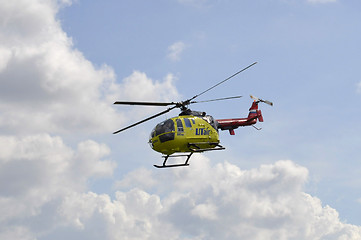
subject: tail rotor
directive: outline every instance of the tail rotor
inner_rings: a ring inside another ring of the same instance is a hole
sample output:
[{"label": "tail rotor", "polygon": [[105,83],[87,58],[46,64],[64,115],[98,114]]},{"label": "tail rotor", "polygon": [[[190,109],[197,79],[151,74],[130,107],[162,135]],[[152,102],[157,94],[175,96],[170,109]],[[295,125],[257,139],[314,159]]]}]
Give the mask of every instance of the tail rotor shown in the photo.
[{"label": "tail rotor", "polygon": [[267,104],[271,106],[273,106],[273,102],[266,100],[261,99],[252,95],[249,96],[257,102],[262,102]]}]

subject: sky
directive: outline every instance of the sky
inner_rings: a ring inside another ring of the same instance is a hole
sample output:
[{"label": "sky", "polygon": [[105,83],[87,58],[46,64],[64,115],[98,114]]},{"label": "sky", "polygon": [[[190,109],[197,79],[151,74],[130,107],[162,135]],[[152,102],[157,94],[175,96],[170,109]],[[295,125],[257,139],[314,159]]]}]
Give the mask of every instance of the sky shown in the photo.
[{"label": "sky", "polygon": [[[169,240],[232,239],[361,239],[361,161],[360,157],[361,129],[359,122],[361,93],[361,31],[360,0],[170,0],[94,1],[74,0],[0,0],[0,239],[46,240],[51,239],[165,239]],[[153,164],[161,164],[161,155],[150,148],[147,142],[152,128],[159,122],[177,115],[176,110],[116,135],[112,132],[166,109],[158,107],[114,106],[113,101],[179,101],[191,98],[254,62],[258,63],[230,80],[201,96],[198,100],[243,95],[241,99],[191,105],[192,109],[206,112],[217,119],[247,116],[251,103],[250,94],[272,101],[274,106],[260,105],[265,122],[256,124],[263,130],[258,131],[251,127],[237,129],[234,137],[226,131],[219,133],[221,143],[227,150],[193,155],[189,167],[173,169],[154,169]]]}]

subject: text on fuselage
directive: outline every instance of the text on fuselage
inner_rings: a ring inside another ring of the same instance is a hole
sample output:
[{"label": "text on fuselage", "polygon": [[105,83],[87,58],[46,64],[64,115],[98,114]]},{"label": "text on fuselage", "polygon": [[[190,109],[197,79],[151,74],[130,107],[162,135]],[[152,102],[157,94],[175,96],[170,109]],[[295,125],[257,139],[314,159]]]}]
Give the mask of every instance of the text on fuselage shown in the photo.
[{"label": "text on fuselage", "polygon": [[209,135],[210,134],[210,130],[208,130],[204,128],[196,128],[196,135]]}]

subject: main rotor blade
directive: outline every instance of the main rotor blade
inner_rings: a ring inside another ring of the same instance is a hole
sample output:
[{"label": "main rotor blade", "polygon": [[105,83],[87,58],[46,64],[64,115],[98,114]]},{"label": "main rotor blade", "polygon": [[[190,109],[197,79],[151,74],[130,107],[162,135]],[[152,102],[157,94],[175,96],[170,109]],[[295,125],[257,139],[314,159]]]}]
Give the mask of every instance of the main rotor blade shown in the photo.
[{"label": "main rotor blade", "polygon": [[118,101],[114,102],[114,104],[129,105],[133,105],[150,106],[165,106],[174,105],[177,103],[171,102],[138,102],[122,101]]},{"label": "main rotor blade", "polygon": [[258,63],[256,62],[255,62],[250,65],[237,72],[231,76],[220,82],[204,91],[196,95],[190,99],[190,101],[194,99],[207,92],[223,83],[237,75],[242,72],[246,70],[256,64]]},{"label": "main rotor blade", "polygon": [[174,109],[175,108],[177,107],[176,106],[169,108],[166,110],[152,116],[142,120],[138,122],[126,127],[112,133],[115,134],[116,134],[125,130],[131,128],[147,121],[157,117],[166,113]]},{"label": "main rotor blade", "polygon": [[189,103],[203,103],[207,102],[218,101],[232,99],[240,98],[243,96],[235,96],[231,97],[228,97],[215,99],[200,101],[192,101]]}]

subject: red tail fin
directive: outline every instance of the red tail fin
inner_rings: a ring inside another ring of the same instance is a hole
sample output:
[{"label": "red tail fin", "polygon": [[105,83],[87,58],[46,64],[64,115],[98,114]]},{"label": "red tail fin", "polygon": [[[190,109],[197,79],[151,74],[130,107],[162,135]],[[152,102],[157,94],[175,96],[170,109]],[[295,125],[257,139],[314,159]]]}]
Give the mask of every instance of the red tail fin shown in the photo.
[{"label": "red tail fin", "polygon": [[261,111],[262,110],[258,110],[258,102],[254,101],[252,104],[251,109],[250,107],[249,112],[248,119],[257,119],[257,117],[260,122],[263,122],[263,117]]}]

